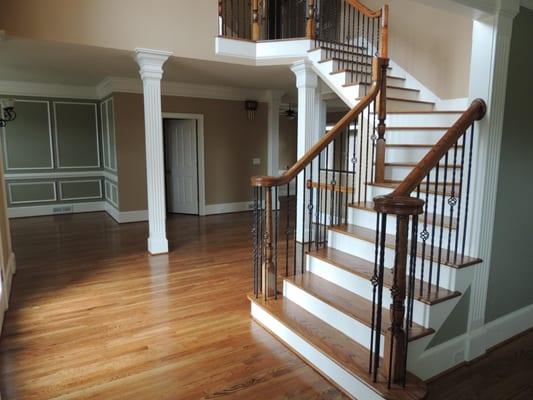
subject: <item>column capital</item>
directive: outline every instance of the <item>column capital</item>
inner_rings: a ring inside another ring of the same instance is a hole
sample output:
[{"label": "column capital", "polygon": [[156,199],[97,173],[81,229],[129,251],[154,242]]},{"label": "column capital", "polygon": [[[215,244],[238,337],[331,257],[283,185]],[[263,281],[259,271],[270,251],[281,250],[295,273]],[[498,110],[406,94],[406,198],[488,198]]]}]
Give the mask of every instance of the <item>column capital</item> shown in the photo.
[{"label": "column capital", "polygon": [[163,73],[163,65],[168,59],[172,54],[171,52],[159,50],[148,49],[140,48],[136,48],[135,51],[135,59],[138,64],[140,68],[140,75],[143,80],[148,79],[154,79],[161,80]]},{"label": "column capital", "polygon": [[265,99],[268,103],[281,102],[281,100],[285,92],[281,90],[267,90],[265,93]]},{"label": "column capital", "polygon": [[291,71],[295,74],[296,78],[296,84],[297,88],[318,88],[318,77],[316,73],[312,67],[312,62],[306,59],[293,63],[291,67]]}]

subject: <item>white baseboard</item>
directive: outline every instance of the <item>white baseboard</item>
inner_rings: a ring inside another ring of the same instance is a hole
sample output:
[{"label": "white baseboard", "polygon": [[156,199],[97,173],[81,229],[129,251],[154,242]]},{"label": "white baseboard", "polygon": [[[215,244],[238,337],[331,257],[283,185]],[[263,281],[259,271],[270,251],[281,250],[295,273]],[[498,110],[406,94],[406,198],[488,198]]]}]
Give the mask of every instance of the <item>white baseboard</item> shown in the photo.
[{"label": "white baseboard", "polygon": [[434,347],[424,352],[417,360],[413,360],[410,364],[412,366],[411,371],[422,379],[426,380],[450,369],[467,360],[467,350],[469,340],[479,344],[483,349],[477,352],[477,356],[481,356],[489,349],[529,329],[533,328],[533,304],[532,304],[488,323],[482,327],[469,333],[464,334]]},{"label": "white baseboard", "polygon": [[[8,208],[8,217],[11,218],[32,217],[37,216],[54,215],[89,212],[104,211],[105,209],[105,202],[99,201],[93,202],[76,203],[60,204],[55,204],[34,206],[14,207]],[[57,211],[53,210],[59,208],[63,208],[63,210]]]},{"label": "white baseboard", "polygon": [[[56,215],[75,213],[95,212],[104,211],[106,212],[119,223],[125,223],[147,221],[148,219],[148,210],[143,210],[122,212],[109,203],[104,201],[99,201],[95,202],[75,203],[34,206],[18,207],[12,207],[8,208],[8,217],[12,218],[33,217],[37,216]],[[57,211],[53,210],[59,208],[64,208],[63,210]]]},{"label": "white baseboard", "polygon": [[205,209],[206,215],[220,214],[238,212],[248,211],[252,210],[253,205],[252,202],[237,202],[233,203],[225,203],[205,205]]},{"label": "white baseboard", "polygon": [[127,223],[148,221],[148,210],[143,210],[122,212],[106,201],[105,206],[105,210],[116,222],[121,223]]},{"label": "white baseboard", "polygon": [[529,329],[533,328],[533,304],[532,304],[490,322],[485,325],[486,333],[486,341],[488,348],[490,348],[511,338]]},{"label": "white baseboard", "polygon": [[135,211],[121,212],[119,214],[119,223],[126,223],[139,222],[148,221],[148,210],[137,210],[139,211]]}]

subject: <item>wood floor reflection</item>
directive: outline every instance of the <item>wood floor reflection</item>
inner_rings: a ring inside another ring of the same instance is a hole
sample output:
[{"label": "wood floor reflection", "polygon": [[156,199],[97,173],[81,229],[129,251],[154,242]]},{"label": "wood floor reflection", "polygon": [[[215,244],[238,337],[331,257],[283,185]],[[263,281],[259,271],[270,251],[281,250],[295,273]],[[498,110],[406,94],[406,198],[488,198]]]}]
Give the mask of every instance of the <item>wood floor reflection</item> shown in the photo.
[{"label": "wood floor reflection", "polygon": [[208,399],[217,398],[254,399],[345,399],[340,392],[251,320],[245,294],[251,289],[251,214],[245,213],[201,218],[186,216],[169,216],[168,231],[171,251],[169,255],[151,257],[146,254],[147,225],[143,223],[118,225],[104,213],[12,220],[12,230],[18,268],[0,346],[0,379],[2,399]]}]

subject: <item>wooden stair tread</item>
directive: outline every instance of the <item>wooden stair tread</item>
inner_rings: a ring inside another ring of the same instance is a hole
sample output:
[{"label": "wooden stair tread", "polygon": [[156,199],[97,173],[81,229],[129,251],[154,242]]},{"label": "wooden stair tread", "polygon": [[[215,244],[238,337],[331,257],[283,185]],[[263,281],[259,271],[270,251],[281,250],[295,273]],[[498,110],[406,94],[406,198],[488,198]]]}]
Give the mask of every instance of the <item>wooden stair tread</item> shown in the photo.
[{"label": "wooden stair tread", "polygon": [[[444,195],[451,196],[452,192],[452,185],[450,181],[446,185],[446,191],[442,190],[442,182],[435,191],[435,184],[430,182],[429,189],[424,181],[420,186],[420,192],[425,194],[426,193],[436,195]],[[367,184],[371,186],[387,188],[396,188],[402,182],[398,181],[386,181],[382,182],[368,182]],[[460,184],[456,182],[455,186],[454,197],[457,198],[461,197],[460,188]],[[421,195],[420,197],[423,201],[425,197]],[[412,193],[416,195],[416,190]]]},{"label": "wooden stair tread", "polygon": [[[336,71],[331,72],[330,75],[338,74],[343,73],[345,72],[350,73],[365,75],[371,75],[371,73],[363,71],[359,71],[348,68],[344,68]],[[406,79],[402,77],[390,75],[387,75],[387,77],[393,79],[403,80],[405,81]]]},{"label": "wooden stair tread", "polygon": [[[285,279],[306,292],[318,298],[334,308],[350,316],[368,327],[372,327],[372,302],[318,276],[308,272],[287,278]],[[434,333],[433,329],[423,327],[414,323],[410,333],[409,342]],[[390,320],[384,317],[381,331],[384,335],[390,327]],[[388,315],[389,310],[382,308],[383,315]]]},{"label": "wooden stair tread", "polygon": [[421,110],[417,111],[413,110],[410,110],[406,111],[387,111],[387,114],[463,114],[464,112],[465,111],[449,110]]},{"label": "wooden stair tread", "polygon": [[[386,376],[378,373],[378,382],[374,383],[371,376],[368,372],[368,367],[370,352],[364,347],[289,300],[281,296],[276,300],[265,301],[261,298],[257,299],[252,294],[247,297],[288,328],[325,355],[334,361],[381,396],[388,399],[408,400],[423,399],[426,395],[426,384],[412,374],[408,374],[406,387],[404,388],[394,386],[388,390]],[[263,326],[266,330],[270,331],[269,327]]]},{"label": "wooden stair tread", "polygon": [[[393,148],[431,148],[435,147],[435,144],[407,144],[409,143],[389,144],[387,142],[386,147]],[[462,149],[464,147],[459,145],[460,146],[457,146],[458,149]],[[453,151],[453,146],[451,150],[449,151]]]},{"label": "wooden stair tread", "polygon": [[[375,238],[376,234],[374,230],[350,224],[346,224],[342,225],[329,226],[329,230],[354,237],[375,244]],[[459,269],[467,267],[483,262],[479,258],[475,258],[458,254],[457,257],[457,262],[454,262],[455,256],[455,252],[450,250],[450,260],[446,261],[447,250],[442,252],[444,256],[440,264]],[[386,234],[386,241],[385,246],[388,248],[395,249],[395,235]],[[438,251],[434,252],[433,257],[431,257],[430,251],[426,251],[423,258],[438,263]],[[423,243],[418,242],[417,251],[417,255],[421,257],[422,253]],[[428,249],[431,245],[431,240],[427,240],[426,249]],[[408,248],[409,250],[411,245],[409,240]],[[438,246],[438,242],[434,244]]]},{"label": "wooden stair tread", "polygon": [[[393,89],[405,91],[415,92],[419,93],[421,91],[418,89],[408,88],[399,86],[391,85],[387,85],[388,90],[389,89]],[[356,85],[371,86],[371,84],[367,82],[361,82],[359,83],[354,83],[344,84],[343,87],[355,86]]]},{"label": "wooden stair tread", "polygon": [[[446,228],[456,229],[457,225],[457,218],[450,219],[450,216],[442,216],[437,214],[435,216],[436,226],[443,226]],[[374,202],[363,202],[361,203],[348,204],[348,207],[355,208],[363,210],[375,212],[374,207]],[[428,225],[433,225],[433,216],[428,214],[428,219],[427,221]],[[419,223],[423,223],[423,218],[419,219]]]},{"label": "wooden stair tread", "polygon": [[335,185],[335,187],[333,187],[333,185],[327,183],[321,182],[320,183],[313,181],[308,181],[307,186],[307,188],[319,189],[324,189],[329,191],[334,190],[335,192],[346,193],[350,193],[354,192],[353,187],[345,185]]},{"label": "wooden stair tread", "polygon": [[400,127],[388,126],[384,129],[389,130],[411,130],[415,131],[420,130],[420,131],[429,130],[446,131],[451,128],[449,127],[408,127],[404,126]]},{"label": "wooden stair tread", "polygon": [[[411,167],[413,168],[418,165],[418,163],[402,162],[388,162],[384,163],[385,166],[396,167]],[[450,165],[450,164],[446,167],[450,169],[456,168],[457,169],[461,169],[463,168],[460,164],[454,165]],[[446,166],[443,164],[439,164],[439,168],[443,168]]]},{"label": "wooden stair tread", "polygon": [[[372,62],[366,62],[368,61],[363,62],[355,60],[346,60],[341,58],[335,57],[329,57],[324,59],[323,59],[318,63],[325,63],[331,61],[335,61],[343,63],[355,64],[368,66],[370,67],[372,66]],[[392,71],[392,67],[389,66],[388,69]]]},{"label": "wooden stair tread", "polygon": [[[337,267],[369,280],[372,278],[374,270],[374,264],[369,261],[353,255],[328,247],[308,252],[309,255],[316,258],[329,263]],[[429,305],[433,305],[457,297],[462,294],[456,291],[452,291],[442,288],[435,288],[428,294],[428,284],[417,279],[415,281],[415,299]],[[393,274],[392,270],[386,268],[384,272],[384,286],[389,289],[392,287],[393,279]],[[422,296],[420,293],[421,286],[423,290]]]},{"label": "wooden stair tread", "polygon": [[[435,102],[421,100],[411,99],[406,99],[395,97],[391,97],[387,96],[387,100],[393,101],[404,102],[419,104],[422,104],[435,105]],[[361,99],[362,101],[363,97],[358,97],[360,98],[356,98],[356,100],[360,101]]]}]

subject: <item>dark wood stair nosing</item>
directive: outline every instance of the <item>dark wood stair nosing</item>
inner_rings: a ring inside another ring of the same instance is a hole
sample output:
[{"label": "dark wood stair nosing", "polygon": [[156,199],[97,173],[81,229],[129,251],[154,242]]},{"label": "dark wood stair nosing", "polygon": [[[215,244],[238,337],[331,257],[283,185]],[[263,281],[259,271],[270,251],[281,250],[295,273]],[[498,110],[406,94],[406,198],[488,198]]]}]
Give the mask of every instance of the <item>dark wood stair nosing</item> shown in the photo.
[{"label": "dark wood stair nosing", "polygon": [[[365,230],[370,231],[368,228],[347,224],[342,225],[330,225],[328,229],[334,232],[352,237],[375,244],[375,236],[373,233],[370,238],[341,228],[351,226],[356,227],[360,230]],[[465,256],[458,254],[457,258],[458,260],[462,259],[463,262],[455,264],[455,263],[445,260],[440,262],[440,264],[454,269],[460,269],[469,267],[481,263],[481,259],[475,257]],[[387,234],[390,239],[386,240],[385,247],[390,249],[394,249],[395,235]],[[431,255],[426,252],[423,259],[430,260]],[[423,247],[423,243],[418,242],[417,248],[419,252],[422,247]],[[418,253],[416,256],[422,258],[422,254]],[[438,260],[434,259],[434,263],[438,262]],[[466,263],[463,258],[467,258]]]},{"label": "dark wood stair nosing", "polygon": [[[344,370],[349,374],[378,395],[389,400],[413,400],[424,399],[427,393],[427,389],[425,383],[414,375],[408,373],[408,383],[406,388],[396,387],[388,388],[387,382],[387,378],[380,373],[378,375],[378,382],[374,383],[370,375],[367,370],[366,360],[369,356],[369,351],[359,344],[328,325],[327,329],[335,332],[337,336],[342,336],[344,341],[348,344],[347,349],[355,349],[363,355],[356,358],[350,355],[346,356],[343,354],[344,359],[340,359],[331,346],[326,346],[323,342],[322,338],[315,336],[309,337],[306,332],[293,325],[296,323],[286,319],[281,315],[277,315],[275,311],[268,307],[262,299],[257,299],[252,295],[248,294],[248,298],[286,328],[293,332],[297,336]],[[256,320],[257,323],[273,336],[279,340],[279,336],[268,327]],[[290,348],[293,352],[313,367],[317,368],[291,346]],[[313,316],[311,320],[317,319],[323,325],[327,325],[326,323]],[[357,358],[365,360],[364,364],[357,362]],[[319,370],[319,373],[329,380],[330,378]],[[281,298],[281,301],[288,301],[291,303],[288,299]],[[301,309],[305,314],[311,314],[305,310]],[[413,389],[417,391],[416,395],[412,394]],[[293,303],[296,307],[300,307]]]},{"label": "dark wood stair nosing", "polygon": [[[356,320],[371,329],[371,321],[353,310],[348,308],[333,300],[328,298],[312,287],[306,285],[298,280],[305,279],[305,274],[314,275],[314,274],[307,272],[301,275],[283,278],[289,283],[295,286],[340,312]],[[335,286],[335,293],[347,292],[352,298],[354,304],[361,303],[365,306],[362,307],[368,307],[368,314],[371,315],[372,302],[352,292],[322,278],[317,276],[315,276],[311,279],[316,279],[320,281],[326,281],[328,285]],[[409,342],[411,342],[432,334],[436,332],[431,328],[426,328],[415,323],[414,324],[415,329],[421,331],[409,337]],[[383,323],[381,333],[386,334],[388,327],[386,322]],[[385,315],[390,311],[384,308],[381,314]]]},{"label": "dark wood stair nosing", "polygon": [[[358,276],[363,279],[370,281],[372,277],[374,265],[369,261],[347,253],[345,253],[339,250],[328,248],[328,252],[334,251],[336,253],[340,253],[347,257],[353,258],[354,259],[351,266],[330,257],[329,254],[323,255],[322,253],[325,249],[314,250],[307,252],[308,255],[322,261],[341,269],[347,272]],[[428,295],[438,295],[442,292],[442,296],[432,299],[425,296],[421,296],[419,290],[415,290],[415,300],[430,306],[436,305],[454,298],[461,296],[461,292],[457,291],[453,291],[445,288],[437,287],[432,293],[427,292]],[[352,266],[355,264],[367,264],[368,268],[368,274]],[[391,289],[393,285],[388,279],[384,279],[384,287]],[[419,288],[421,281],[417,278],[415,281],[415,287]],[[424,286],[427,287],[427,282],[424,282]]]}]

